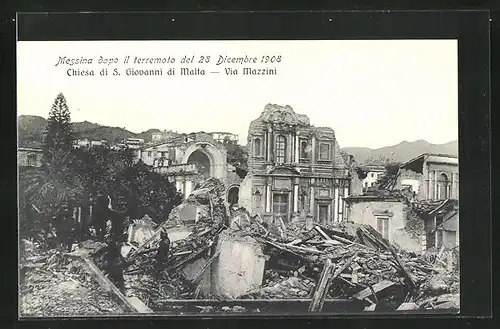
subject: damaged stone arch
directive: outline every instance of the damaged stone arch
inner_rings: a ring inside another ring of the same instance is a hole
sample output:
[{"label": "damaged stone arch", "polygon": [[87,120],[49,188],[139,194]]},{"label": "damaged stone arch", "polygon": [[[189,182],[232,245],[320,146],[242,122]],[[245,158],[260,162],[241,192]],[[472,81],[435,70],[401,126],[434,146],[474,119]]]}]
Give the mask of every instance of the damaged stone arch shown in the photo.
[{"label": "damaged stone arch", "polygon": [[201,175],[206,179],[213,177],[221,179],[224,179],[224,171],[227,166],[226,154],[215,144],[208,142],[197,142],[188,147],[184,153],[182,163],[192,163],[196,165],[200,171]]},{"label": "damaged stone arch", "polygon": [[226,201],[232,206],[238,206],[239,202],[239,193],[240,185],[238,184],[234,184],[230,186],[229,186],[226,193]]}]

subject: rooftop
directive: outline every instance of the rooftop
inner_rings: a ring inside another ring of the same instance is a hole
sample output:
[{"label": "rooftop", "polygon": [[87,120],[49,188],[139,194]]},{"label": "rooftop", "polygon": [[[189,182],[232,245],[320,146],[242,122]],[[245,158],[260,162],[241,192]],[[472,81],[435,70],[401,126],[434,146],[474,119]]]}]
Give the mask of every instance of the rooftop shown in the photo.
[{"label": "rooftop", "polygon": [[430,153],[424,153],[402,164],[400,168],[410,169],[419,172],[421,171],[424,161],[430,161],[447,163],[452,164],[458,164],[458,156],[446,154]]},{"label": "rooftop", "polygon": [[44,151],[40,148],[34,148],[22,147],[18,147],[18,151],[22,151],[37,152],[42,152]]},{"label": "rooftop", "polygon": [[412,203],[413,210],[417,213],[421,215],[438,215],[442,213],[446,212],[458,206],[458,200],[454,199],[447,199],[445,200],[436,200],[438,201],[428,200],[420,201]]}]

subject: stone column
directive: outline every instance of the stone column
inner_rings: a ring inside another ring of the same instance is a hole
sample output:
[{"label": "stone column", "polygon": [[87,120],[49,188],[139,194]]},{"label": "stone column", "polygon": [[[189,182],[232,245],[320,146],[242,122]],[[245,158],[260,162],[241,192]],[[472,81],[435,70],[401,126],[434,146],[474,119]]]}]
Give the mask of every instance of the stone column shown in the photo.
[{"label": "stone column", "polygon": [[298,210],[298,206],[299,194],[298,196],[299,191],[299,187],[296,181],[294,183],[293,203],[293,212],[297,212]]},{"label": "stone column", "polygon": [[334,189],[334,214],[333,219],[335,222],[339,221],[339,205],[340,207],[339,200],[339,189],[340,188],[336,187]]},{"label": "stone column", "polygon": [[315,215],[315,178],[311,178],[310,197],[310,213],[313,218],[317,217]]},{"label": "stone column", "polygon": [[286,139],[287,143],[286,146],[285,163],[291,163],[293,158],[292,157],[292,150],[293,150],[292,146],[293,140],[292,142],[292,137],[291,133],[289,133],[286,135]]},{"label": "stone column", "polygon": [[452,198],[457,198],[458,200],[458,178],[456,173],[452,173],[452,178],[451,193],[450,193]]},{"label": "stone column", "polygon": [[300,150],[299,139],[298,132],[296,132],[295,135],[295,163],[299,163],[299,155]]},{"label": "stone column", "polygon": [[433,177],[433,173],[432,171],[428,171],[427,188],[427,199],[432,199],[433,197]]},{"label": "stone column", "polygon": [[267,161],[272,161],[272,151],[271,153],[272,147],[272,143],[273,139],[272,128],[269,128],[267,134]]},{"label": "stone column", "polygon": [[292,210],[292,203],[289,201],[292,200],[292,191],[289,191],[288,194],[288,201],[289,199],[288,206],[288,216],[287,221],[289,221],[290,220],[292,215],[291,216]]},{"label": "stone column", "polygon": [[190,180],[186,181],[186,196],[189,196],[191,194],[192,190],[192,182],[193,181]]},{"label": "stone column", "polygon": [[[316,137],[314,134],[312,137],[312,142],[311,160],[311,164],[315,164],[316,162]],[[314,172],[314,167],[313,170]]]},{"label": "stone column", "polygon": [[264,132],[261,145],[261,154],[259,155],[263,156],[265,162],[266,160],[267,162],[267,131],[264,131]]},{"label": "stone column", "polygon": [[267,182],[266,185],[266,211],[267,213],[271,212],[271,187],[269,182]]},{"label": "stone column", "polygon": [[432,198],[437,199],[438,199],[438,178],[437,171],[434,171],[434,197]]}]

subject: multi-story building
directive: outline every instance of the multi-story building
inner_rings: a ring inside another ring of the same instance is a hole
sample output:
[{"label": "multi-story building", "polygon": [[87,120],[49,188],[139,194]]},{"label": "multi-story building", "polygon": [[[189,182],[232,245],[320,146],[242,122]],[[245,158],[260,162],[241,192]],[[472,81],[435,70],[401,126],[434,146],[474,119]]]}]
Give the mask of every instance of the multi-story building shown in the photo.
[{"label": "multi-story building", "polygon": [[168,130],[164,130],[166,131],[152,133],[152,142],[156,142],[155,143],[169,140],[174,138],[180,135],[179,133]]},{"label": "multi-story building", "polygon": [[17,158],[18,166],[21,167],[40,167],[42,163],[43,150],[38,148],[27,148],[19,147],[17,151]]},{"label": "multi-story building", "polygon": [[259,214],[266,218],[280,218],[286,221],[299,214],[311,215],[316,221],[324,223],[342,220],[344,212],[343,197],[349,194],[350,175],[341,153],[333,130],[328,127],[314,127],[307,116],[295,113],[291,107],[267,104],[259,118],[251,122],[248,132],[249,153],[248,166],[249,172],[240,186],[239,205],[245,207],[253,214]]},{"label": "multi-story building", "polygon": [[394,189],[400,189],[406,186],[411,188],[415,194],[417,199],[422,200],[434,200],[455,199],[459,199],[459,184],[458,161],[458,157],[454,156],[438,154],[423,154],[401,165],[395,185]]},{"label": "multi-story building", "polygon": [[238,135],[236,134],[231,133],[227,132],[211,132],[210,134],[212,135],[213,139],[221,143],[223,143],[226,141],[232,142],[233,143],[237,143],[239,139]]},{"label": "multi-story building", "polygon": [[145,143],[144,139],[136,138],[126,138],[128,139],[124,140],[124,144],[129,148],[133,149],[137,149],[141,148],[144,144]]},{"label": "multi-story building", "polygon": [[105,146],[107,145],[107,141],[105,140],[92,140],[88,139],[84,138],[86,139],[79,139],[74,141],[73,143],[73,147],[78,148],[87,148],[97,146]]},{"label": "multi-story building", "polygon": [[456,156],[436,154],[422,154],[400,166],[397,176],[388,187],[390,191],[355,196],[351,196],[345,199],[348,205],[347,217],[349,221],[371,225],[391,242],[411,251],[438,249],[442,247],[451,249],[459,245],[459,214],[458,207],[459,191],[458,160]]},{"label": "multi-story building", "polygon": [[230,189],[231,178],[235,175],[227,163],[227,152],[224,146],[212,138],[211,134],[207,133],[193,133],[191,134],[185,134],[167,141],[144,146],[138,149],[137,158],[141,160],[146,164],[153,167],[156,171],[169,176],[170,181],[176,185],[177,190],[183,193],[187,198],[194,189],[197,183],[209,178],[214,177],[219,179]]},{"label": "multi-story building", "polygon": [[378,165],[365,165],[360,167],[362,170],[366,175],[366,176],[362,181],[362,186],[364,191],[371,187],[376,187],[377,184],[380,179],[385,174],[386,170],[384,166]]}]

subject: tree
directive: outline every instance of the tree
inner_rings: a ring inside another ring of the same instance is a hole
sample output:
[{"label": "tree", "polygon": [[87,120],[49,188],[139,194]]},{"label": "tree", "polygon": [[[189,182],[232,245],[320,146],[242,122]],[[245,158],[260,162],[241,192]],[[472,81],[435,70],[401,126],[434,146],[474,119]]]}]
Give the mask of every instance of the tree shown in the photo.
[{"label": "tree", "polygon": [[[84,192],[80,179],[71,169],[74,158],[73,153],[61,150],[54,152],[49,162],[45,162],[40,168],[27,168],[20,172],[19,183],[19,190],[20,230],[21,236],[35,236],[39,233],[47,232],[52,217],[58,214],[65,204],[71,208],[79,203]],[[29,216],[32,207],[39,212],[37,216]]]},{"label": "tree", "polygon": [[170,212],[173,208],[181,203],[183,199],[182,194],[177,192],[174,185],[169,181],[167,177],[151,170],[151,168],[142,162],[138,162],[126,168],[114,176],[106,193],[114,200],[119,208],[125,208],[128,215],[134,218],[139,218],[147,213],[156,223],[167,219]]},{"label": "tree", "polygon": [[227,159],[228,163],[236,167],[246,170],[247,168],[247,164],[248,154],[246,150],[240,145],[227,139],[225,139],[223,144],[227,151]]},{"label": "tree", "polygon": [[73,136],[70,113],[66,100],[63,94],[59,92],[54,102],[50,111],[47,123],[45,140],[43,150],[44,148],[44,157],[46,161],[49,161],[53,154],[59,150],[66,152],[69,152],[72,148],[73,140]]},{"label": "tree", "polygon": [[127,214],[133,218],[140,218],[147,212],[154,220],[158,221],[167,219],[171,209],[182,202],[182,195],[177,192],[174,185],[164,176],[155,172],[141,161],[134,163],[132,151],[128,149],[117,150],[101,147],[94,147],[90,149],[75,150],[76,159],[73,163],[73,170],[83,183],[84,189],[89,192],[83,202],[87,204],[89,196],[95,198],[98,193],[110,196],[113,202],[113,207],[122,211],[126,210]]}]

